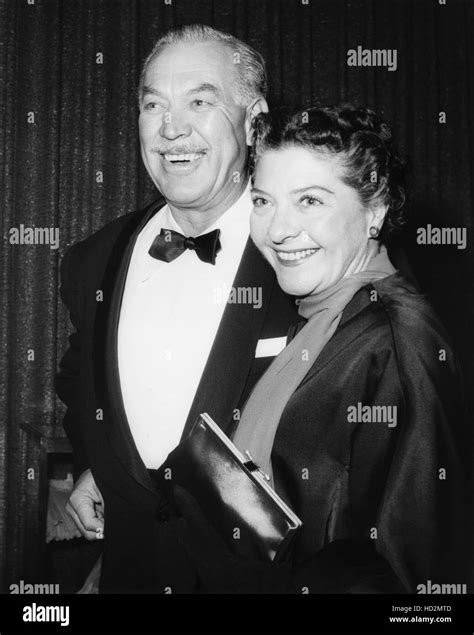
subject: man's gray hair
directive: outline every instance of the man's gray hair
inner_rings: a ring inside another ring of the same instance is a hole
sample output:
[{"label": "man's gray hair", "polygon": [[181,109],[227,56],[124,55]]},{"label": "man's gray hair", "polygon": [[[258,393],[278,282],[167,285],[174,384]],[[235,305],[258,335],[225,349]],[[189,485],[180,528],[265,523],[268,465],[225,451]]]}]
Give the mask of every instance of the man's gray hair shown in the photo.
[{"label": "man's gray hair", "polygon": [[167,45],[182,43],[195,44],[209,42],[221,42],[230,47],[233,52],[233,60],[237,67],[239,79],[237,102],[246,105],[257,99],[265,97],[267,92],[267,80],[264,60],[260,53],[244,42],[229,34],[217,30],[207,25],[193,24],[180,27],[169,31],[157,41],[144,63],[140,77],[138,92],[139,99],[141,101],[145,75],[149,62]]}]

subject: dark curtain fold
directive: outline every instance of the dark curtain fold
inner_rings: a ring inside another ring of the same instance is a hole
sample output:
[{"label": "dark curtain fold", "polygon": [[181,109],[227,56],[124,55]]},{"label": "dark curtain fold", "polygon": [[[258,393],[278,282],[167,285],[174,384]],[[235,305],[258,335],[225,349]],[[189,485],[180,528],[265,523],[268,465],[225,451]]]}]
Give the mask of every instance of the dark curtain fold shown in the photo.
[{"label": "dark curtain fold", "polygon": [[[431,298],[451,334],[463,364],[469,393],[474,379],[474,251],[473,247],[474,137],[473,115],[474,105],[474,2],[449,0],[443,5],[434,0],[141,0],[2,0],[0,4],[1,106],[0,115],[2,262],[0,436],[0,576],[19,559],[18,531],[21,484],[25,477],[25,435],[19,432],[23,426],[40,437],[60,437],[63,408],[54,395],[53,380],[59,357],[65,349],[69,323],[58,296],[58,264],[66,248],[120,215],[146,205],[156,194],[141,163],[138,141],[136,88],[142,61],[157,38],[170,27],[200,21],[232,33],[250,43],[264,55],[268,68],[271,106],[325,104],[347,100],[379,110],[392,122],[403,152],[411,157],[413,190],[409,207],[410,221],[401,242],[416,277]],[[439,227],[467,227],[468,244],[464,250],[451,246],[425,246],[417,244],[417,228],[429,224]],[[397,69],[347,66],[347,50],[359,46],[371,49],[398,49]],[[59,229],[59,249],[43,244],[11,244],[11,230],[21,226]],[[439,111],[446,112],[446,123],[439,123]]]}]

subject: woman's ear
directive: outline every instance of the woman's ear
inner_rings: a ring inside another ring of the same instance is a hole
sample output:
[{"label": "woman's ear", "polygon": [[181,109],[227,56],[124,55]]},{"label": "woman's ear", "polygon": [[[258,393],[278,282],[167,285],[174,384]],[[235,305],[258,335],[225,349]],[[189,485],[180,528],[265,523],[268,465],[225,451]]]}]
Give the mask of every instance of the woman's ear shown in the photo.
[{"label": "woman's ear", "polygon": [[374,227],[377,231],[376,236],[380,234],[387,211],[386,205],[381,204],[371,206],[367,212],[367,235],[370,239],[374,237]]},{"label": "woman's ear", "polygon": [[253,128],[252,124],[253,120],[257,115],[261,113],[265,113],[269,111],[268,105],[266,100],[263,97],[256,100],[250,104],[247,108],[245,123],[246,142],[249,147],[252,143],[252,136]]}]

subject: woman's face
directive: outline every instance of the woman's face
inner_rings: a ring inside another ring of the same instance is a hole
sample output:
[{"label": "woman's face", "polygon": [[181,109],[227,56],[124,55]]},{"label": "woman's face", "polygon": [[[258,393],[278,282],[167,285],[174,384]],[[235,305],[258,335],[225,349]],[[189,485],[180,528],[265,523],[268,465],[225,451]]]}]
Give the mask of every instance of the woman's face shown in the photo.
[{"label": "woman's face", "polygon": [[369,257],[369,228],[372,223],[380,227],[380,222],[374,222],[375,215],[362,207],[357,192],[342,181],[340,177],[341,169],[335,156],[310,151],[298,145],[264,152],[257,164],[252,191],[253,209],[251,217],[251,235],[256,245],[275,270],[280,285],[285,292],[294,295],[306,295],[314,292],[318,293],[335,284],[342,278],[365,268]]}]

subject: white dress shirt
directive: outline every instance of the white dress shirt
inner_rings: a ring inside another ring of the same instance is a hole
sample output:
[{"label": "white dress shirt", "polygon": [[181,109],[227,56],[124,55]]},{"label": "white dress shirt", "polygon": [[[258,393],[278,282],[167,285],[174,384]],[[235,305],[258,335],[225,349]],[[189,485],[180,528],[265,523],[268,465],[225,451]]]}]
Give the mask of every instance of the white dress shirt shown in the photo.
[{"label": "white dress shirt", "polygon": [[195,251],[187,250],[169,264],[153,258],[147,252],[162,227],[183,233],[167,205],[154,215],[139,234],[134,247],[127,275],[121,308],[118,332],[118,356],[120,383],[126,415],[138,451],[147,468],[158,468],[179,442],[191,406],[221,320],[249,234],[249,218],[252,207],[249,184],[245,191],[234,205],[202,234],[220,228],[221,251],[217,254],[215,266],[201,261]]}]

